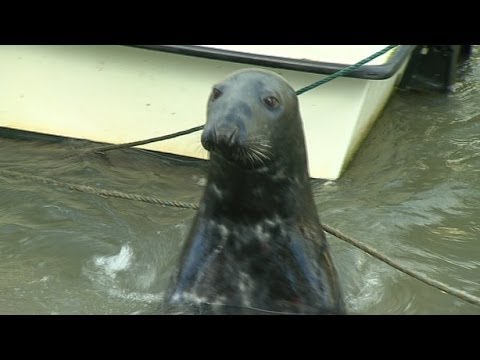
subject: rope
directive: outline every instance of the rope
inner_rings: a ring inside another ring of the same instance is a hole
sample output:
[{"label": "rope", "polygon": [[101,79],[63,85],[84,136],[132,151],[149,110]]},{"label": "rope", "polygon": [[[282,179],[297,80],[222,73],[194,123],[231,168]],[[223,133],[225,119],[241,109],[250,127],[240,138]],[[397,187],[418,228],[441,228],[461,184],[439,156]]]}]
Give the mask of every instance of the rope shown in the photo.
[{"label": "rope", "polygon": [[143,140],[115,145],[110,145],[102,146],[92,149],[84,151],[87,152],[103,152],[113,150],[141,145],[165,140],[185,135],[198,131],[204,128],[204,124],[193,128],[166,135],[161,136]]},{"label": "rope", "polygon": [[414,278],[440,290],[472,304],[480,306],[480,298],[469,293],[449,286],[449,285],[433,279],[425,275],[412,270],[407,269],[390,258],[382,254],[377,250],[352,238],[325,224],[321,224],[325,231],[338,238],[358,248],[381,261]]},{"label": "rope", "polygon": [[328,76],[327,77],[312,84],[296,91],[296,95],[300,95],[315,88],[328,82],[336,78],[346,75],[355,70],[366,63],[380,56],[394,48],[399,45],[390,45],[366,58],[350,66],[344,68]]},{"label": "rope", "polygon": [[[323,229],[328,233],[356,247],[377,259],[422,282],[474,305],[480,306],[480,297],[475,296],[466,292],[452,287],[439,281],[432,279],[425,275],[408,269],[399,264],[390,258],[382,254],[377,250],[340,232],[336,229],[326,224],[322,224]],[[165,207],[173,207],[198,210],[198,204],[175,201],[163,200],[153,197],[135,194],[130,194],[117,191],[111,191],[88,186],[68,183],[64,183],[54,180],[33,175],[24,174],[8,170],[0,170],[0,176],[5,176],[11,178],[16,178],[24,180],[31,180],[42,183],[97,195],[132,200],[161,205]]]},{"label": "rope", "polygon": [[[330,75],[323,79],[309,85],[296,91],[296,95],[300,95],[315,88],[339,77],[347,75],[361,66],[382,55],[399,45],[390,45],[366,58],[354,64],[344,68]],[[158,137],[122,144],[101,146],[90,150],[87,150],[83,153],[98,152],[102,152],[124,148],[126,148],[165,140],[189,134],[204,129],[204,124],[196,127],[186,130]]]},{"label": "rope", "polygon": [[25,180],[31,180],[45,184],[56,186],[72,190],[101,196],[118,198],[137,201],[160,205],[166,207],[173,207],[198,210],[198,205],[194,204],[170,200],[163,200],[153,197],[130,193],[125,193],[118,191],[114,191],[76,184],[59,182],[55,180],[33,175],[23,174],[8,170],[0,170],[0,176],[6,176],[10,178],[15,178]]}]

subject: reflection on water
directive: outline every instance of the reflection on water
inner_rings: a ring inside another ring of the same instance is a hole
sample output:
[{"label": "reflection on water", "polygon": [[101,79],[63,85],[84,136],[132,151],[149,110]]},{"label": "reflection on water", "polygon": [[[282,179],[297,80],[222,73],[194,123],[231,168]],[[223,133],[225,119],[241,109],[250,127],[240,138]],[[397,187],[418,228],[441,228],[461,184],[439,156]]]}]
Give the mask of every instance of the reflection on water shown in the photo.
[{"label": "reflection on water", "polygon": [[[480,54],[477,48],[450,95],[397,92],[342,178],[324,183],[312,179],[318,210],[322,221],[371,245],[405,265],[440,281],[480,296],[480,188],[478,184],[480,165]],[[165,287],[194,215],[194,211],[168,208],[132,201],[90,195],[0,176],[0,314],[127,314],[150,313],[158,311]],[[0,139],[1,168],[52,178],[57,180],[189,202],[198,202],[205,184],[205,166],[163,159],[144,152],[129,150],[111,152],[104,156],[67,157],[86,145],[74,140],[59,144],[41,142]],[[413,279],[334,237],[329,236],[333,257],[342,281],[349,312],[365,314],[480,314],[480,308],[462,301]]]}]

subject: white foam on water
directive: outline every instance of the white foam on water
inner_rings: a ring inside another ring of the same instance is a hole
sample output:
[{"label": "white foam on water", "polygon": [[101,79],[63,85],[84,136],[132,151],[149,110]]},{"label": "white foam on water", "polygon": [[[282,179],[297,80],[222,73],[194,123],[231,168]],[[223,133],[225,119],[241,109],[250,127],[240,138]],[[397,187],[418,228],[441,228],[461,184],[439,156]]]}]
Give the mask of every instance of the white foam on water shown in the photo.
[{"label": "white foam on water", "polygon": [[113,297],[118,298],[125,300],[145,303],[161,303],[163,300],[163,293],[159,293],[155,294],[151,293],[129,292],[113,288],[108,291],[109,295]]},{"label": "white foam on water", "polygon": [[94,261],[95,265],[102,268],[105,272],[105,274],[112,278],[115,278],[117,272],[125,270],[129,268],[132,262],[133,256],[133,252],[129,245],[123,245],[120,251],[117,255],[109,256],[95,256]]}]

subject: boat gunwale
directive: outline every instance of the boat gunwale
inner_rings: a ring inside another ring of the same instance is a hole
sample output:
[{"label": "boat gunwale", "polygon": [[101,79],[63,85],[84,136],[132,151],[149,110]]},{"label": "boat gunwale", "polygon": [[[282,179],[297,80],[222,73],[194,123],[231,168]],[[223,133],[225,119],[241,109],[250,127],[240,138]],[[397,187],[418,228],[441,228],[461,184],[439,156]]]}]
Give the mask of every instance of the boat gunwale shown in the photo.
[{"label": "boat gunwale", "polygon": [[[351,64],[332,63],[308,60],[304,60],[240,52],[200,46],[194,45],[124,45],[131,47],[190,56],[254,65],[291,70],[328,75],[334,73]],[[399,45],[392,56],[386,63],[379,65],[364,65],[344,76],[346,77],[373,80],[383,80],[394,76],[401,66],[411,53],[416,45]]]}]

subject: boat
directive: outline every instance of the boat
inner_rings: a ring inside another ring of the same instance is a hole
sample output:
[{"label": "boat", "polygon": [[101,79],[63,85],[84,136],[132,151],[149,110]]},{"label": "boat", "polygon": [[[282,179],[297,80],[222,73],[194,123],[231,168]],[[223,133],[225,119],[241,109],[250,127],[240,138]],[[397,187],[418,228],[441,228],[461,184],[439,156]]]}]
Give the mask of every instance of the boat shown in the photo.
[{"label": "boat", "polygon": [[[212,86],[231,72],[246,67],[259,67],[272,70],[280,74],[297,90],[361,60],[384,48],[386,45],[136,45],[19,45],[0,46],[0,129],[24,131],[112,144],[125,143],[176,132],[204,124],[206,119],[206,105]],[[304,125],[311,177],[333,180],[339,178],[381,112],[406,70],[415,46],[398,46],[345,76],[334,80],[299,96],[300,109]],[[188,135],[140,146],[144,149],[194,158],[207,159],[208,155],[200,143],[200,131]]]}]

